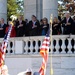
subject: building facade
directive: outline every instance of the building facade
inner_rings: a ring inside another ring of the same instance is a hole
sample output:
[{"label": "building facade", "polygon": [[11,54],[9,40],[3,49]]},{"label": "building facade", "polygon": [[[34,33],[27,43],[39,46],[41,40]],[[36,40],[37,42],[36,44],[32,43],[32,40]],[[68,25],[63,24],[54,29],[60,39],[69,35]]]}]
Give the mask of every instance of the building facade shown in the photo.
[{"label": "building facade", "polygon": [[35,15],[39,20],[43,18],[43,17],[47,17],[49,21],[50,17],[50,16],[52,13],[54,17],[57,17],[58,13],[58,9],[57,11],[58,7],[58,1],[56,0],[24,0],[24,17],[29,20],[31,19],[31,15]]},{"label": "building facade", "polygon": [[[24,37],[12,38],[10,39],[8,44],[5,62],[6,65],[8,66],[9,72],[10,75],[16,75],[20,72],[24,71],[28,68],[32,68],[33,72],[38,72],[42,63],[42,57],[41,57],[39,52],[40,46],[41,46],[44,39],[44,36],[39,36],[37,37]],[[52,61],[53,75],[75,75],[75,42],[74,44],[75,40],[75,36],[73,34],[70,38],[66,38],[70,36],[69,35],[56,35],[58,36],[53,36],[53,40],[52,41],[53,45],[51,46],[50,45],[50,50],[51,48],[52,47]],[[49,56],[47,66],[46,75],[50,75],[51,63],[51,52],[49,49]],[[1,42],[4,39],[0,39]],[[65,43],[69,42],[68,43],[68,44]],[[11,45],[12,43],[12,47]]]},{"label": "building facade", "polygon": [[7,0],[0,0],[0,19],[3,18],[5,19],[5,22],[7,22]]},{"label": "building facade", "polygon": [[[58,9],[57,11],[58,7],[58,1],[56,0],[24,0],[24,18],[25,18],[29,20],[31,19],[31,15],[35,15],[39,20],[43,18],[43,17],[47,17],[49,21],[50,17],[50,14],[52,14],[56,17],[58,13]],[[5,23],[7,19],[7,0],[0,0],[0,18],[4,18],[5,19]]]}]

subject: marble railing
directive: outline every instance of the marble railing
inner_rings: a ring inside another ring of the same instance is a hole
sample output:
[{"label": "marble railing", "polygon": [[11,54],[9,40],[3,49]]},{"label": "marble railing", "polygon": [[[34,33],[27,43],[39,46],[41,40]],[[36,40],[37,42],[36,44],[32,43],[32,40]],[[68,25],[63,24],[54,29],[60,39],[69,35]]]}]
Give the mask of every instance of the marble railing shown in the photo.
[{"label": "marble railing", "polygon": [[[9,41],[8,46],[6,52],[8,54],[39,54],[40,48],[40,47],[42,44],[44,37],[45,36],[36,36],[34,37],[25,37],[11,38]],[[52,53],[55,54],[74,54],[75,52],[75,36],[73,35],[68,36],[70,35],[58,35],[60,36],[56,35],[58,36],[53,36],[52,45]],[[49,53],[51,53],[51,47],[50,45]],[[2,39],[0,39],[0,42],[2,42]]]}]

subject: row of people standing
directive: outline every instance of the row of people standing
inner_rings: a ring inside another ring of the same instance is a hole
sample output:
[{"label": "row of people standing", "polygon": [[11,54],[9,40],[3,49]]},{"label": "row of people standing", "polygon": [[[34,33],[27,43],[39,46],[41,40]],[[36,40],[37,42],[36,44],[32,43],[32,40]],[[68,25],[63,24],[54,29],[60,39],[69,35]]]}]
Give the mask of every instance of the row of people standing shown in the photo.
[{"label": "row of people standing", "polygon": [[26,21],[23,21],[21,15],[18,21],[16,23],[15,28],[16,26],[17,37],[20,36],[18,37],[22,36],[21,37],[25,35],[26,36],[37,36],[46,35],[47,32],[49,28],[49,26],[47,18],[45,18],[43,19],[41,25],[40,23],[37,19],[36,16],[32,15],[31,19],[32,20],[28,22],[26,18]]},{"label": "row of people standing", "polygon": [[[56,18],[58,17],[54,17],[52,27],[52,34],[55,35],[67,35],[71,34],[75,35],[75,15],[72,19],[70,13],[65,13],[65,14],[61,20],[61,17]],[[47,18],[40,19],[42,20],[39,22],[36,17],[37,16],[32,15],[32,19],[33,20],[29,21],[28,26],[28,28],[31,28],[26,30],[29,30],[29,35],[31,36],[40,35],[43,36],[41,35],[46,35],[47,32],[49,28],[50,27],[48,23],[49,23]]]},{"label": "row of people standing", "polygon": [[75,16],[72,18],[71,19],[70,13],[66,13],[64,17],[61,19],[59,19],[55,17],[53,21],[52,30],[53,31],[52,34],[55,35],[60,35],[61,34],[66,35],[73,34],[74,36],[75,32]]},{"label": "row of people standing", "polygon": [[[13,25],[11,33],[11,37],[17,37],[30,36],[37,36],[46,35],[47,31],[49,27],[48,21],[47,18],[42,19],[42,23],[40,24],[41,23],[37,20],[36,16],[32,15],[31,19],[32,20],[28,22],[26,19],[24,22],[23,17],[21,14],[18,19],[15,21],[13,21]],[[0,38],[3,38],[6,33],[8,30],[10,23],[10,22],[9,20],[7,24],[4,23],[4,19],[2,18],[0,22]]]},{"label": "row of people standing", "polygon": [[[44,18],[39,21],[41,22],[38,21],[36,16],[32,15],[31,19],[32,20],[28,22],[27,18],[24,22],[23,17],[21,14],[17,20],[13,22],[14,24],[12,28],[11,37],[16,37],[31,36],[41,36],[46,35],[47,32],[50,26],[49,26],[47,18]],[[72,18],[71,19],[70,13],[66,13],[65,16],[64,18],[63,16],[63,19],[55,17],[53,20],[52,29],[52,34],[55,35],[65,34],[63,35],[71,34],[75,34],[75,16]],[[4,19],[2,18],[0,21],[0,38],[4,37],[4,36],[7,31],[10,24],[8,20],[8,23],[6,24],[4,23]]]}]

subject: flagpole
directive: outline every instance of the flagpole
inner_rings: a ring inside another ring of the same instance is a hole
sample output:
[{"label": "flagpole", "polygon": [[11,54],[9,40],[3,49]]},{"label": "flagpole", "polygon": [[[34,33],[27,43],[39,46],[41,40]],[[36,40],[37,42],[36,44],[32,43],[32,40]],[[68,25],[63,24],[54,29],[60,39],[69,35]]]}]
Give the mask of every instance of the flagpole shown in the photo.
[{"label": "flagpole", "polygon": [[53,18],[53,14],[51,14],[50,19],[50,34],[51,44],[51,48],[49,49],[51,49],[50,62],[50,75],[53,75],[53,70],[52,57],[52,41],[53,43],[52,34],[52,28]]}]

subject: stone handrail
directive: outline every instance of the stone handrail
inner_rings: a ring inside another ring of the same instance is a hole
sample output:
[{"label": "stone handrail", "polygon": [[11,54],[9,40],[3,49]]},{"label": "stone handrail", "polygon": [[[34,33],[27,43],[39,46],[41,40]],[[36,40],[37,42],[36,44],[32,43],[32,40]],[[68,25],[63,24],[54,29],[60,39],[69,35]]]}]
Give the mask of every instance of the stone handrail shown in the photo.
[{"label": "stone handrail", "polygon": [[[40,48],[40,47],[42,44],[43,40],[45,36],[35,36],[33,37],[21,37],[11,38],[9,41],[8,46],[6,52],[8,54],[39,54]],[[75,36],[73,35],[68,36],[70,35],[56,35],[54,36],[53,37],[52,46],[53,44],[52,49],[52,53],[55,54],[74,54],[75,52]],[[1,37],[0,42],[2,42],[2,38]],[[50,48],[49,50],[49,54],[51,52]],[[50,47],[51,49],[51,46]]]}]

